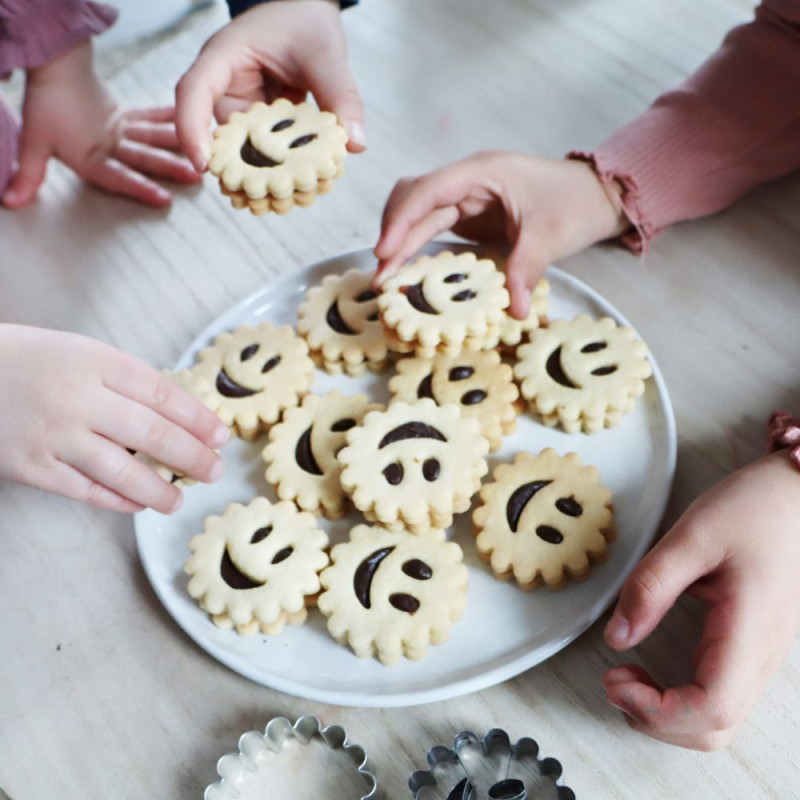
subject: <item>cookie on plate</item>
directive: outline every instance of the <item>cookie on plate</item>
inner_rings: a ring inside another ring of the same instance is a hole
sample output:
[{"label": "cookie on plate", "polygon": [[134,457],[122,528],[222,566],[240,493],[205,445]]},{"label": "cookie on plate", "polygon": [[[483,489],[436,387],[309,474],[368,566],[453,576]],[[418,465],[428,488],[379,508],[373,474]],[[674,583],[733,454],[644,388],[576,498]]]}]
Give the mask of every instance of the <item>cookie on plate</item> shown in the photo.
[{"label": "cookie on plate", "polygon": [[393,532],[379,526],[359,525],[351,530],[349,541],[335,546],[331,553],[332,565],[324,570],[320,578],[324,590],[318,600],[318,608],[327,618],[328,630],[338,642],[349,645],[358,657],[376,657],[386,665],[394,664],[404,657],[417,661],[426,655],[429,644],[440,644],[447,639],[452,622],[461,617],[466,603],[467,573],[461,549],[455,542],[447,542],[443,531],[433,530],[415,536],[404,531]]},{"label": "cookie on plate", "polygon": [[248,208],[256,215],[273,211],[282,215],[296,205],[308,206],[321,194],[330,190],[333,179],[340,175],[346,151],[347,134],[333,113],[320,111],[309,102],[294,104],[284,98],[278,98],[270,104],[255,102],[247,112],[233,112],[226,123],[215,130],[208,170],[219,179],[222,192],[230,197],[234,208]]},{"label": "cookie on plate", "polygon": [[[216,412],[219,406],[219,397],[205,378],[188,369],[184,369],[177,372],[166,370],[162,371],[169,379],[213,412]],[[181,474],[165,464],[156,461],[143,453],[138,453],[137,458],[152,467],[160,477],[180,488],[196,484],[195,480]]]},{"label": "cookie on plate", "polygon": [[521,589],[530,589],[542,581],[551,589],[563,588],[568,577],[581,578],[587,576],[591,564],[605,559],[608,543],[615,535],[610,489],[601,485],[597,468],[583,465],[577,453],[569,453],[562,457],[552,448],[546,448],[537,457],[525,452],[517,454],[513,464],[501,464],[494,471],[491,481],[480,489],[481,504],[472,512],[477,548],[482,558],[488,561],[495,575],[503,581],[513,576]]},{"label": "cookie on plate", "polygon": [[288,326],[277,327],[265,321],[256,328],[244,324],[232,332],[225,332],[217,336],[212,346],[200,351],[197,364],[191,369],[211,384],[219,402],[216,412],[225,423],[233,427],[241,438],[251,440],[279,418],[284,409],[295,406],[311,387],[314,375],[314,364],[309,356],[306,343]]},{"label": "cookie on plate", "polygon": [[425,398],[414,403],[394,402],[384,411],[374,411],[367,414],[361,425],[353,428],[347,433],[347,446],[339,452],[338,458],[342,465],[341,485],[356,506],[369,520],[378,522],[391,529],[407,529],[415,533],[434,528],[445,528],[452,524],[453,514],[467,510],[472,496],[479,488],[481,477],[489,470],[485,459],[489,446],[476,419],[462,417],[457,405],[437,406],[433,400]]},{"label": "cookie on plate", "polygon": [[185,562],[184,571],[189,575],[188,592],[211,617],[215,624],[223,628],[234,628],[244,636],[259,632],[273,635],[281,631],[285,623],[300,624],[307,618],[306,606],[312,603],[320,588],[319,573],[329,562],[327,553],[328,537],[318,526],[315,516],[307,512],[300,512],[292,502],[271,503],[261,496],[246,506],[236,503],[229,505],[221,516],[211,516],[205,520],[203,533],[196,536],[190,542],[191,557]]},{"label": "cookie on plate", "polygon": [[352,376],[360,375],[368,368],[378,373],[385,368],[389,349],[378,311],[377,294],[370,286],[372,275],[357,269],[352,269],[342,274],[330,274],[325,276],[319,285],[310,288],[303,303],[298,308],[297,330],[306,339],[315,363],[330,373],[337,374],[343,371]]},{"label": "cookie on plate", "polygon": [[336,390],[324,396],[308,394],[300,406],[286,410],[282,421],[270,428],[269,441],[262,454],[267,465],[266,480],[275,486],[278,496],[283,500],[292,500],[302,509],[334,519],[341,517],[345,510],[346,496],[340,485],[341,465],[335,456],[345,444],[347,431],[359,424],[367,412],[381,409],[380,404],[370,404],[364,395],[345,396]]},{"label": "cookie on plate", "polygon": [[456,253],[443,251],[434,256],[423,255],[411,264],[402,266],[396,275],[385,281],[378,299],[382,320],[396,349],[414,350],[420,356],[432,356],[436,350],[452,356],[464,350],[492,349],[499,342],[499,326],[510,298],[504,286],[504,276],[490,259],[478,259],[473,252]]},{"label": "cookie on plate", "polygon": [[409,358],[400,360],[397,365],[397,374],[389,381],[389,388],[395,400],[411,402],[427,397],[432,399],[439,405],[451,403],[458,405],[463,416],[477,419],[492,451],[499,449],[503,436],[512,433],[516,427],[518,389],[514,381],[511,367],[501,362],[499,352],[493,351],[466,351],[454,357],[438,354],[431,359]]},{"label": "cookie on plate", "polygon": [[571,320],[553,320],[547,328],[531,332],[530,342],[519,347],[514,372],[521,385],[521,393],[529,403],[532,411],[540,416],[544,423],[551,426],[559,425],[569,433],[579,432],[594,433],[619,423],[623,415],[634,408],[636,398],[644,392],[644,380],[652,374],[652,367],[647,357],[647,347],[630,328],[620,327],[609,317],[594,319],[584,313]]}]

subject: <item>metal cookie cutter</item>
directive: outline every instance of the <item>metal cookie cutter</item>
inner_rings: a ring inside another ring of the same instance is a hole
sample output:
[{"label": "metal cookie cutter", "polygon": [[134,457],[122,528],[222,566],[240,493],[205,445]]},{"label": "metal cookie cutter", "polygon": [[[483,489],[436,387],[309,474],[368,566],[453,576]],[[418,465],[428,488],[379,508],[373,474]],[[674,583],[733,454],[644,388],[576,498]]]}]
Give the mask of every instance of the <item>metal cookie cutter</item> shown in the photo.
[{"label": "metal cookie cutter", "polygon": [[339,725],[322,726],[318,718],[312,715],[300,717],[293,726],[287,718],[273,718],[267,725],[264,733],[249,731],[240,736],[238,752],[226,754],[218,761],[217,771],[222,779],[206,787],[203,800],[260,800],[266,797],[293,798],[297,800],[324,797],[340,800],[378,800],[378,783],[375,773],[362,746],[349,741],[346,731]]},{"label": "metal cookie cutter", "polygon": [[569,787],[559,784],[562,772],[561,763],[553,758],[539,759],[539,746],[532,738],[522,738],[513,746],[507,733],[500,729],[491,729],[482,740],[470,731],[461,732],[455,738],[452,749],[439,745],[430,749],[427,757],[431,770],[415,772],[409,780],[409,787],[416,800],[575,800],[575,794]]}]

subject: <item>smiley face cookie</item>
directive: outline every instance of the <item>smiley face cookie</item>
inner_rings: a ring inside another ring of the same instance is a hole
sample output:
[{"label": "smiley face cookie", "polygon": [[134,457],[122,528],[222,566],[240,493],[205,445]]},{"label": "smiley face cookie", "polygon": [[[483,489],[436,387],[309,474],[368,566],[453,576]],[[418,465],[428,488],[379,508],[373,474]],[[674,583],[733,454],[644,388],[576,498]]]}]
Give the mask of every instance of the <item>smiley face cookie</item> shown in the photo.
[{"label": "smiley face cookie", "polygon": [[615,535],[610,490],[600,484],[596,468],[582,465],[577,453],[569,453],[562,457],[549,447],[535,457],[529,453],[519,453],[512,464],[502,464],[495,469],[492,482],[483,486],[480,493],[482,503],[473,513],[477,547],[482,559],[488,560],[495,575],[503,581],[513,576],[521,589],[531,589],[541,580],[551,589],[562,588],[568,577],[579,578],[586,576],[591,564],[605,559],[607,544]]},{"label": "smiley face cookie", "polygon": [[370,404],[364,395],[347,396],[335,391],[323,397],[310,394],[306,396],[301,406],[287,410],[282,421],[270,429],[269,442],[262,454],[267,465],[266,480],[275,486],[281,500],[292,500],[302,509],[334,519],[341,517],[345,510],[346,496],[340,485],[341,465],[335,456],[345,444],[347,431],[359,424],[368,411],[382,409],[379,404]]},{"label": "smiley face cookie", "polygon": [[261,214],[271,211],[286,213],[295,205],[306,206],[311,204],[317,195],[330,190],[332,180],[340,175],[346,151],[347,135],[332,113],[320,111],[309,102],[294,104],[283,97],[269,104],[257,102],[246,112],[234,112],[226,123],[215,129],[209,164],[209,171],[219,178],[221,188],[236,208],[249,207],[252,213]]},{"label": "smiley face cookie", "polygon": [[471,251],[459,254],[443,251],[433,257],[424,255],[411,264],[403,266],[396,275],[386,281],[378,301],[382,320],[390,336],[407,349],[414,349],[418,355],[431,356],[436,350],[452,356],[463,350],[491,349],[499,341],[499,326],[510,296],[504,286],[504,276],[490,259],[478,259]]},{"label": "smiley face cookie", "polygon": [[[219,405],[219,398],[206,379],[190,370],[186,369],[175,373],[169,370],[163,370],[163,374],[182,389],[204,405],[212,412],[216,412]],[[194,485],[196,481],[175,471],[169,466],[155,461],[145,454],[139,453],[137,458],[152,467],[160,477],[180,488],[187,486]]]},{"label": "smiley face cookie", "polygon": [[225,332],[216,337],[212,346],[201,351],[192,371],[204,378],[212,385],[219,402],[217,413],[226,424],[234,427],[240,438],[252,440],[269,425],[277,421],[284,409],[295,406],[308,391],[313,381],[314,367],[305,342],[288,326],[277,327],[265,322],[255,328],[244,325],[232,332]]},{"label": "smiley face cookie", "polygon": [[246,506],[236,503],[229,505],[222,516],[211,516],[205,520],[203,533],[194,537],[190,543],[191,556],[183,567],[189,576],[188,591],[218,626],[225,628],[235,627],[238,632],[246,635],[258,632],[277,634],[286,623],[298,624],[306,619],[306,605],[312,602],[320,587],[318,574],[329,562],[327,554],[328,539],[312,514],[300,511],[290,502],[271,503],[264,497],[256,499]]},{"label": "smiley face cookie", "polygon": [[409,358],[400,360],[397,365],[397,373],[388,383],[394,399],[411,402],[427,397],[432,399],[439,405],[453,403],[460,407],[462,416],[476,418],[493,452],[501,446],[503,436],[512,433],[516,426],[517,409],[514,404],[519,395],[510,366],[501,362],[500,355],[495,351],[467,351],[455,356],[436,355],[433,359]]},{"label": "smiley face cookie", "polygon": [[314,361],[329,373],[336,374],[344,370],[347,374],[355,376],[363,373],[367,367],[376,372],[384,370],[388,354],[388,343],[379,317],[376,292],[370,287],[371,274],[352,268],[342,275],[326,274],[320,285],[309,288],[304,302],[299,306],[297,330],[307,340]]},{"label": "smiley face cookie", "polygon": [[547,326],[550,290],[549,282],[545,279],[541,279],[536,285],[530,296],[530,310],[528,315],[523,321],[511,317],[506,310],[500,323],[499,338],[502,345],[510,348],[516,346],[528,338],[531,331]]},{"label": "smiley face cookie", "polygon": [[572,320],[554,320],[548,328],[532,332],[530,342],[519,347],[514,372],[521,385],[521,393],[529,402],[532,410],[540,416],[545,424],[552,426],[559,425],[570,434],[580,431],[592,433],[619,423],[623,415],[633,409],[636,398],[644,392],[644,380],[652,374],[652,367],[647,358],[647,347],[630,328],[618,327],[612,318],[593,319],[583,313]]},{"label": "smiley face cookie", "polygon": [[439,644],[447,639],[451,623],[462,616],[466,601],[467,573],[461,549],[456,543],[447,541],[442,530],[432,530],[420,535],[389,531],[379,526],[357,525],[351,532],[349,541],[335,546],[331,552],[332,565],[323,572],[320,578],[324,590],[318,601],[318,607],[327,618],[328,630],[338,642],[349,645],[358,657],[376,657],[387,666],[404,657],[415,660],[425,657],[429,644]]},{"label": "smiley face cookie", "polygon": [[488,470],[485,458],[489,446],[476,419],[462,417],[457,405],[437,406],[432,399],[425,398],[414,403],[394,402],[383,412],[375,411],[367,414],[361,426],[353,428],[347,433],[347,446],[339,452],[338,458],[343,467],[340,484],[356,506],[370,521],[376,521],[393,530],[405,528],[415,533],[434,528],[446,528],[452,523],[453,515],[469,508],[470,499],[480,486],[480,479]]}]

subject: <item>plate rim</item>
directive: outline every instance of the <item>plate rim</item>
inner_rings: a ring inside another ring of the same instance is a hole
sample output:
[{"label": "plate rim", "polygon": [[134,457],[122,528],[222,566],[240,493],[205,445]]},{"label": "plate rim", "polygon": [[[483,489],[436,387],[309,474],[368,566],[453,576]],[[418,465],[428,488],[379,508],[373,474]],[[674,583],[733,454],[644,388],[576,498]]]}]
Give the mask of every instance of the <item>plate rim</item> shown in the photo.
[{"label": "plate rim", "polygon": [[[582,616],[559,638],[547,645],[538,646],[526,656],[518,657],[473,676],[439,686],[390,694],[368,695],[353,690],[327,689],[281,677],[270,676],[269,682],[265,682],[263,673],[250,668],[241,657],[200,638],[185,626],[167,599],[151,570],[149,561],[143,554],[143,539],[145,534],[141,529],[141,513],[134,514],[134,524],[137,553],[150,585],[164,608],[183,633],[206,653],[233,671],[264,687],[307,700],[349,707],[404,707],[446,700],[494,686],[519,675],[550,658],[588,630],[614,601],[624,581],[655,539],[672,493],[677,459],[677,431],[673,406],[661,371],[653,352],[649,349],[649,357],[653,370],[652,378],[662,407],[667,446],[662,454],[667,478],[655,517],[657,521],[650,535],[638,539],[611,586],[610,599],[593,603],[590,614]],[[184,361],[191,360],[202,347],[207,345],[222,318],[237,314],[257,303],[260,298],[280,284],[296,281],[298,270],[307,273],[320,271],[327,265],[372,251],[369,247],[351,249],[304,266],[295,271],[274,277],[213,318],[184,350],[172,367],[179,370]],[[585,296],[618,322],[638,332],[623,313],[585,281],[554,265],[548,265],[544,277],[554,276],[573,290]],[[446,247],[472,250],[477,253],[488,252],[486,247],[436,239],[420,251],[425,252]]]}]

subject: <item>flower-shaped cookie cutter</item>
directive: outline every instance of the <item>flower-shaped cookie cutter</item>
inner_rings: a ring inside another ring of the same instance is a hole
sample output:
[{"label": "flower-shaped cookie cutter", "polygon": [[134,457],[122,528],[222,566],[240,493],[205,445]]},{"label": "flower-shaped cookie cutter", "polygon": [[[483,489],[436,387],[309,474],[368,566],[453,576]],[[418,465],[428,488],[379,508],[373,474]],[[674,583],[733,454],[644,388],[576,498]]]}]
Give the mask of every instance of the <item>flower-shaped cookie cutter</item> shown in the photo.
[{"label": "flower-shaped cookie cutter", "polygon": [[322,795],[332,797],[331,786],[337,786],[336,797],[364,800],[378,800],[378,784],[376,775],[363,747],[350,741],[344,727],[335,724],[324,727],[316,716],[307,715],[299,718],[294,724],[284,717],[273,718],[267,725],[263,734],[257,731],[246,732],[239,739],[238,752],[225,754],[217,763],[217,771],[222,779],[206,787],[203,800],[250,800],[254,798],[291,796],[301,800],[305,796],[317,798]]},{"label": "flower-shaped cookie cutter", "polygon": [[568,787],[560,784],[562,769],[560,762],[553,758],[539,759],[539,745],[531,738],[522,738],[513,745],[507,733],[500,729],[491,729],[482,740],[470,731],[463,731],[455,737],[452,749],[439,745],[430,749],[426,756],[431,770],[414,772],[409,780],[409,787],[415,800],[535,800],[575,800],[575,793]]}]

